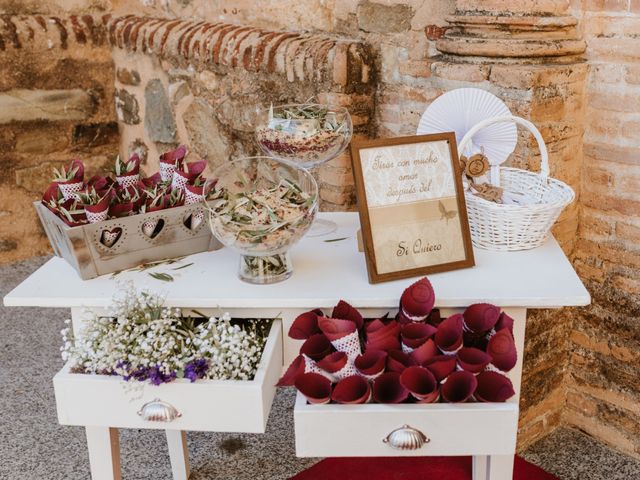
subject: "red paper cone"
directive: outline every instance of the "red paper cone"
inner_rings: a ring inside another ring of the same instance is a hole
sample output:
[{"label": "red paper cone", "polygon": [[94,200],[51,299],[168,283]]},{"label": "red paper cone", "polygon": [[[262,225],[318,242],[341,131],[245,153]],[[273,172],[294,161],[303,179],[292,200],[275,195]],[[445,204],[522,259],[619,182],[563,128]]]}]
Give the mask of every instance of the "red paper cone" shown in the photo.
[{"label": "red paper cone", "polygon": [[441,352],[447,355],[453,355],[463,346],[463,318],[461,314],[455,314],[442,321],[438,327],[435,336],[435,342]]},{"label": "red paper cone", "polygon": [[318,325],[320,329],[327,337],[331,341],[337,340],[351,333],[356,332],[357,326],[354,321],[341,319],[322,317],[318,317]]},{"label": "red paper cone", "polygon": [[358,372],[359,373],[370,380],[372,380],[384,372],[386,365],[387,354],[385,351],[373,350],[367,350],[366,352],[355,359],[354,365]]},{"label": "red paper cone", "polygon": [[411,357],[406,353],[399,350],[390,350],[387,357],[386,370],[392,372],[401,372],[405,369],[410,366],[415,365],[415,363]]},{"label": "red paper cone", "polygon": [[492,360],[490,355],[476,348],[463,348],[458,351],[457,356],[458,364],[462,370],[477,374],[483,371],[485,368]]},{"label": "red paper cone", "polygon": [[428,339],[424,344],[419,347],[415,349],[409,354],[414,363],[418,365],[424,365],[425,363],[438,355],[438,350],[433,339]]},{"label": "red paper cone", "polygon": [[504,329],[508,329],[513,336],[514,319],[507,315],[506,313],[502,312],[500,315],[498,320],[494,328],[496,332]]},{"label": "red paper cone", "polygon": [[418,400],[422,403],[431,403],[437,400],[439,394],[438,387],[438,383],[433,374],[426,368],[419,366],[412,366],[405,369],[400,376],[400,383],[405,388]]},{"label": "red paper cone", "polygon": [[432,310],[435,302],[435,296],[432,285],[426,277],[413,284],[404,291],[400,300],[400,307],[404,315],[413,321],[424,321]]},{"label": "red paper cone", "polygon": [[322,333],[318,325],[318,317],[323,315],[322,311],[317,309],[301,314],[295,319],[290,328],[288,333],[289,337],[298,340],[305,340],[315,334]]},{"label": "red paper cone", "polygon": [[508,329],[502,329],[492,336],[488,343],[487,352],[492,358],[492,364],[502,371],[506,372],[512,369],[517,362],[517,353],[514,338]]},{"label": "red paper cone", "polygon": [[343,352],[333,352],[317,362],[318,367],[328,372],[333,374],[341,370],[346,365],[348,360],[347,355]]},{"label": "red paper cone", "polygon": [[331,396],[331,389],[332,383],[328,378],[316,373],[305,373],[297,377],[295,382],[295,386],[307,399],[311,404],[322,404],[329,403]]},{"label": "red paper cone", "polygon": [[456,358],[453,356],[440,355],[436,356],[424,363],[423,367],[424,366],[432,372],[438,381],[441,381],[453,372],[454,372],[456,365]]},{"label": "red paper cone", "polygon": [[341,299],[334,309],[333,309],[331,317],[333,318],[350,320],[354,322],[358,329],[363,328],[364,320],[361,314],[356,309],[346,302]]},{"label": "red paper cone", "polygon": [[172,180],[173,174],[177,167],[181,167],[183,160],[187,153],[187,150],[185,146],[181,145],[176,149],[165,153],[160,156],[160,172],[161,180],[165,182]]},{"label": "red paper cone", "polygon": [[275,386],[293,386],[297,377],[305,372],[305,359],[302,355],[298,355],[293,361],[290,365],[287,370]]},{"label": "red paper cone", "polygon": [[500,309],[493,305],[485,303],[479,303],[468,306],[463,314],[465,330],[473,333],[488,332],[494,327],[500,315]]},{"label": "red paper cone", "polygon": [[401,348],[399,336],[400,332],[400,326],[394,319],[385,324],[380,320],[375,320],[367,325],[366,332],[366,349],[379,350],[396,350]]},{"label": "red paper cone", "polygon": [[303,344],[300,349],[300,353],[306,355],[312,359],[317,361],[322,359],[334,351],[330,341],[322,334],[315,334],[308,338]]},{"label": "red paper cone", "polygon": [[373,397],[377,403],[392,403],[390,404],[400,403],[406,400],[410,392],[400,384],[400,374],[396,372],[386,372],[379,376],[373,383]]},{"label": "red paper cone", "polygon": [[371,397],[371,387],[368,381],[364,378],[358,375],[352,375],[339,381],[334,388],[331,397],[333,401],[343,404],[360,404],[368,402]]},{"label": "red paper cone", "polygon": [[490,371],[484,371],[477,376],[477,387],[474,395],[477,400],[483,402],[504,402],[513,396],[515,393],[511,380],[507,377],[499,373]]},{"label": "red paper cone", "polygon": [[441,395],[444,400],[451,403],[456,403],[465,402],[470,399],[476,389],[478,383],[475,376],[472,373],[464,371],[458,371],[450,374],[443,383],[441,387]]},{"label": "red paper cone", "polygon": [[437,329],[431,325],[424,323],[410,323],[402,326],[401,331],[402,344],[409,349],[415,349],[423,344],[431,337],[435,334]]}]

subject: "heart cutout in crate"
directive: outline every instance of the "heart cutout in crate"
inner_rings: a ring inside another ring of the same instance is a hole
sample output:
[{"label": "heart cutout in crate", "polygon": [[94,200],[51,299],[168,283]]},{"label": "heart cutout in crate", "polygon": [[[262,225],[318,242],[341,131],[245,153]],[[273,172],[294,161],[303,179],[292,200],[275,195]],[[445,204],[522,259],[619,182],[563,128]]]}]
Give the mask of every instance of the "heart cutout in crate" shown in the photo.
[{"label": "heart cutout in crate", "polygon": [[188,230],[194,231],[198,229],[202,223],[204,219],[204,211],[201,210],[188,215],[183,219],[183,223]]},{"label": "heart cutout in crate", "polygon": [[100,237],[100,243],[108,248],[112,248],[118,241],[122,235],[122,228],[116,227],[110,230],[103,230]]},{"label": "heart cutout in crate", "polygon": [[160,218],[160,219],[149,220],[145,221],[142,225],[142,231],[145,235],[151,239],[153,239],[158,236],[163,229],[165,224],[164,220]]}]

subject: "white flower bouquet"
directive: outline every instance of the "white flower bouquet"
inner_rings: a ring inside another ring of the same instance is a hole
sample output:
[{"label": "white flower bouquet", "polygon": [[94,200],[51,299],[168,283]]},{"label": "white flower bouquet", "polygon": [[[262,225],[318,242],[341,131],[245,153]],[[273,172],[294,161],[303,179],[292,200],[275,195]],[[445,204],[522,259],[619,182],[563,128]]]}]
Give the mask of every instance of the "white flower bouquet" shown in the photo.
[{"label": "white flower bouquet", "polygon": [[134,380],[158,385],[169,382],[177,378],[187,378],[193,382],[199,379],[252,380],[261,357],[269,322],[244,319],[241,324],[235,323],[227,312],[219,318],[193,317],[184,317],[180,309],[166,307],[162,296],[147,290],[137,290],[129,283],[115,295],[113,304],[106,317],[95,315],[88,319],[78,337],[74,339],[69,320],[62,332],[64,344],[61,349],[63,360],[71,362],[73,372],[121,376],[125,381]]}]

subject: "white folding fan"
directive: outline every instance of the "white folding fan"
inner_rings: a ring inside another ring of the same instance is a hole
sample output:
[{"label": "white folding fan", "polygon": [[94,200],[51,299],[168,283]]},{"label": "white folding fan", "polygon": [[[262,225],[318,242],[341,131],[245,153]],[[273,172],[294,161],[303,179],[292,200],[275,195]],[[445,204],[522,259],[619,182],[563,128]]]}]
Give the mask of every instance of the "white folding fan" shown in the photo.
[{"label": "white folding fan", "polygon": [[[417,135],[455,131],[458,144],[471,128],[479,122],[489,118],[511,115],[510,110],[502,100],[487,91],[475,88],[460,88],[445,93],[432,102],[421,117],[417,130]],[[473,138],[465,152],[458,153],[469,156],[483,151],[492,166],[496,167],[503,163],[515,149],[517,142],[517,126],[509,121],[489,126],[479,131]],[[492,168],[492,175],[497,172],[498,168]]]}]

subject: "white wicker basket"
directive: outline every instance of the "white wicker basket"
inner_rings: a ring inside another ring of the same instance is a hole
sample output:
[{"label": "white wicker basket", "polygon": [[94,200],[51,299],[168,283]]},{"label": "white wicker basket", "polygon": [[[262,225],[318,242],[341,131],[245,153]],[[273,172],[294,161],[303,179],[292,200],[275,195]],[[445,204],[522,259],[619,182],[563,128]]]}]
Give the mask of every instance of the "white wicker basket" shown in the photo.
[{"label": "white wicker basket", "polygon": [[506,122],[514,122],[528,129],[536,138],[541,155],[541,172],[535,173],[520,169],[498,166],[491,166],[490,178],[493,185],[502,187],[505,191],[524,196],[530,200],[525,204],[499,204],[484,199],[472,193],[468,184],[465,189],[465,196],[472,239],[474,245],[483,249],[505,251],[525,250],[540,246],[546,239],[551,228],[563,209],[575,199],[574,191],[567,184],[549,177],[549,168],[547,148],[539,131],[531,122],[516,116],[504,116],[487,119],[474,126],[462,139],[458,150],[462,154],[470,141],[479,130],[495,123]]}]

